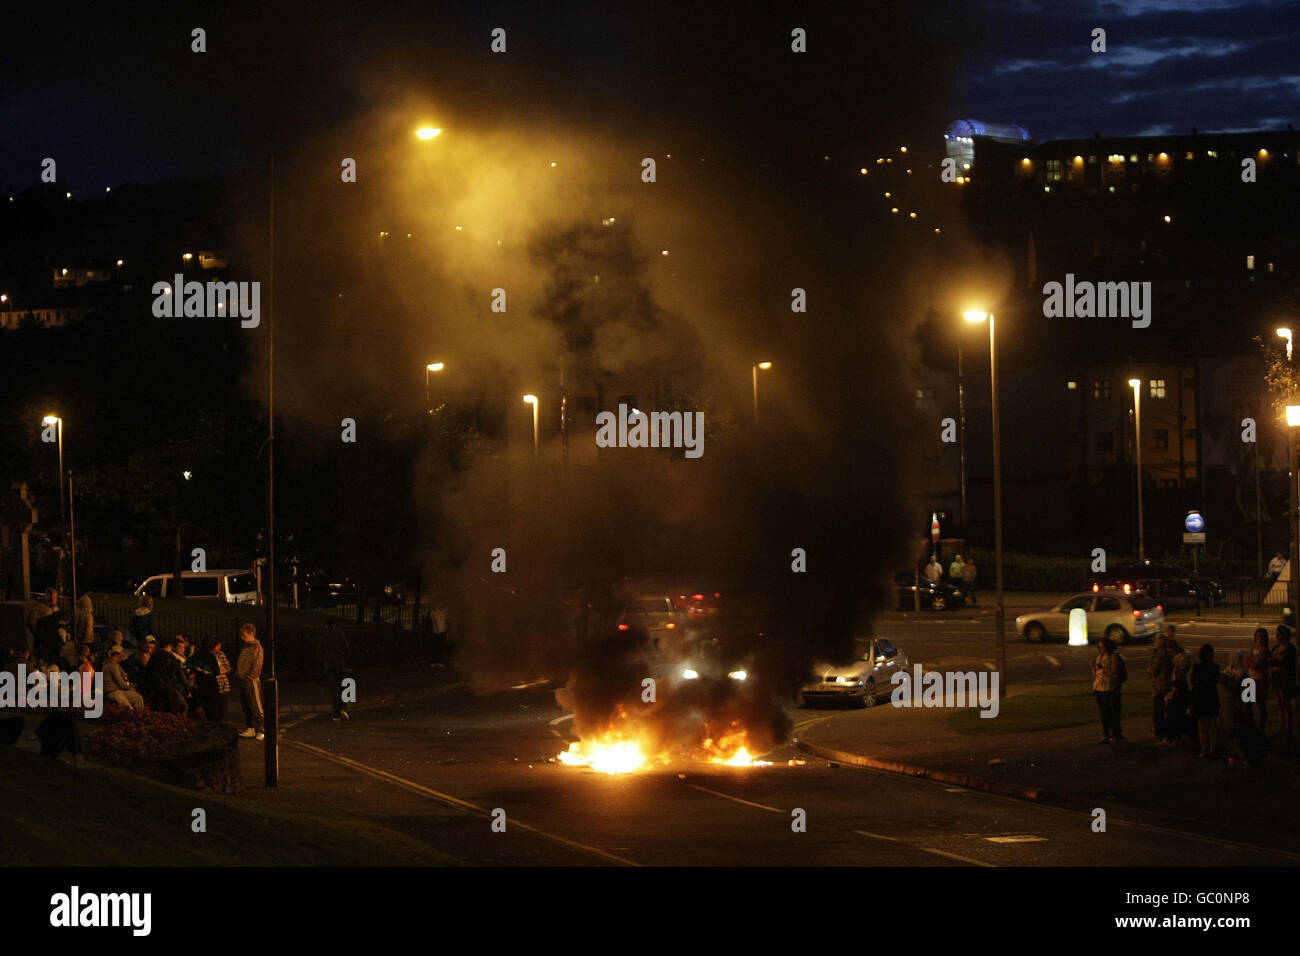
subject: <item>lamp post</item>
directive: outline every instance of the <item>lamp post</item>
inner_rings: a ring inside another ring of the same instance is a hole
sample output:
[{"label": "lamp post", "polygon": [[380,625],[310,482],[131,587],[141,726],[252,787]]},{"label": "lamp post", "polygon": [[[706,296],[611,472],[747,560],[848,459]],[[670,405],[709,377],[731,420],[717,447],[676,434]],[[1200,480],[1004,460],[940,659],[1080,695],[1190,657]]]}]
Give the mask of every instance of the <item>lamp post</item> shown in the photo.
[{"label": "lamp post", "polygon": [[753,398],[754,421],[756,429],[758,424],[758,378],[757,374],[759,370],[771,370],[772,364],[769,360],[755,364],[752,368],[752,376]]},{"label": "lamp post", "polygon": [[1300,593],[1297,589],[1296,559],[1300,544],[1300,516],[1297,512],[1297,504],[1300,500],[1300,492],[1297,488],[1295,461],[1295,446],[1294,441],[1295,429],[1300,426],[1300,405],[1287,405],[1286,415],[1288,442],[1288,463],[1289,475],[1288,490],[1291,502],[1291,545],[1289,551],[1289,592],[1290,606],[1294,608],[1296,596]]},{"label": "lamp post", "polygon": [[430,377],[431,373],[440,372],[445,368],[444,363],[440,362],[426,364],[426,408],[432,413],[430,382]]},{"label": "lamp post", "polygon": [[538,455],[539,404],[537,396],[530,394],[523,395],[523,401],[532,406],[534,460],[536,463]]},{"label": "lamp post", "polygon": [[1142,437],[1140,411],[1140,398],[1141,382],[1140,378],[1132,378],[1127,381],[1133,391],[1134,403],[1135,464],[1136,468],[1137,498],[1138,563],[1145,562],[1144,539],[1143,502],[1143,481],[1141,451]]},{"label": "lamp post", "polygon": [[962,349],[960,343],[957,348],[957,357],[959,413],[959,445],[961,516],[961,526],[968,531],[967,492],[966,417],[964,399],[964,374]]},{"label": "lamp post", "polygon": [[971,322],[988,321],[989,329],[991,399],[992,410],[995,552],[996,604],[995,619],[1000,695],[1006,695],[1008,681],[1005,641],[1005,612],[1003,586],[1003,533],[1000,452],[1000,422],[997,377],[995,322],[994,314],[976,310],[964,312],[964,318]]},{"label": "lamp post", "polygon": [[59,487],[60,505],[60,519],[61,527],[66,527],[66,515],[64,489],[63,451],[62,432],[63,423],[61,417],[51,414],[43,418],[42,423],[47,426],[52,425],[56,427],[58,454]]}]

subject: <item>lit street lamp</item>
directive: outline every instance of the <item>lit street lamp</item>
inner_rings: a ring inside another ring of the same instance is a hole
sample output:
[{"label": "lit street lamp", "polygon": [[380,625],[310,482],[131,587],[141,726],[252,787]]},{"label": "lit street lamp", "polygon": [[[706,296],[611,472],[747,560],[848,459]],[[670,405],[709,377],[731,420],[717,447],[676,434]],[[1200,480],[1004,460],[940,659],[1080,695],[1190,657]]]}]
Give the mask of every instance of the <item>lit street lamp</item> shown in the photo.
[{"label": "lit street lamp", "polygon": [[1286,350],[1288,363],[1292,360],[1293,350],[1293,331],[1289,328],[1278,328],[1275,333],[1280,337],[1284,338],[1286,342]]},{"label": "lit street lamp", "polygon": [[43,418],[42,423],[47,426],[52,425],[56,426],[58,453],[59,488],[60,502],[60,522],[62,527],[66,527],[66,515],[64,491],[63,449],[62,434],[63,423],[61,417],[51,414]]},{"label": "lit street lamp", "polygon": [[1300,493],[1297,489],[1297,477],[1295,463],[1295,429],[1300,426],[1300,405],[1287,405],[1286,410],[1286,417],[1288,441],[1288,491],[1291,502],[1291,546],[1289,551],[1290,573],[1289,578],[1290,600],[1294,601],[1297,594],[1297,583],[1296,564],[1297,554],[1300,549],[1300,515],[1296,506],[1300,501]]},{"label": "lit street lamp", "polygon": [[431,140],[438,136],[443,131],[439,128],[423,127],[415,131],[416,137],[421,140]]},{"label": "lit street lamp", "polygon": [[531,405],[533,414],[533,431],[534,461],[537,461],[538,451],[539,406],[538,397],[530,393],[523,396],[523,401]]},{"label": "lit street lamp", "polygon": [[1004,695],[1007,690],[1008,680],[1005,641],[1005,613],[1003,587],[1003,541],[1002,498],[1000,458],[1000,422],[997,377],[995,324],[994,314],[976,310],[964,312],[964,318],[970,322],[988,321],[989,329],[991,395],[992,416],[995,549],[996,605],[995,618],[1000,694]]},{"label": "lit street lamp", "polygon": [[1141,380],[1137,378],[1128,379],[1128,384],[1133,389],[1134,403],[1135,464],[1136,468],[1137,494],[1138,559],[1140,564],[1145,561],[1144,540],[1143,499],[1143,481],[1141,452],[1142,438],[1140,411],[1140,400]]},{"label": "lit street lamp", "polygon": [[757,372],[760,370],[771,370],[772,364],[769,360],[755,364],[752,368],[753,399],[754,419],[755,427],[757,427],[758,421],[758,381]]},{"label": "lit street lamp", "polygon": [[426,365],[426,406],[432,414],[430,384],[430,374],[442,371],[445,367],[443,362],[438,362],[434,363],[430,363]]}]

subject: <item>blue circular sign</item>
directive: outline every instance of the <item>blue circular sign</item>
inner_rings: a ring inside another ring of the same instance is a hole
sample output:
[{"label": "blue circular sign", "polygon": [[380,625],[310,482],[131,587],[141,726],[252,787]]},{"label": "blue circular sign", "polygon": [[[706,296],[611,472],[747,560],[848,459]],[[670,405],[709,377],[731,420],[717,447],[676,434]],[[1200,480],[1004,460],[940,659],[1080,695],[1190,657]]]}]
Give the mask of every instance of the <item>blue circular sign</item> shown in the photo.
[{"label": "blue circular sign", "polygon": [[1205,525],[1205,521],[1199,512],[1190,512],[1185,519],[1185,527],[1188,532],[1198,533],[1204,531]]}]

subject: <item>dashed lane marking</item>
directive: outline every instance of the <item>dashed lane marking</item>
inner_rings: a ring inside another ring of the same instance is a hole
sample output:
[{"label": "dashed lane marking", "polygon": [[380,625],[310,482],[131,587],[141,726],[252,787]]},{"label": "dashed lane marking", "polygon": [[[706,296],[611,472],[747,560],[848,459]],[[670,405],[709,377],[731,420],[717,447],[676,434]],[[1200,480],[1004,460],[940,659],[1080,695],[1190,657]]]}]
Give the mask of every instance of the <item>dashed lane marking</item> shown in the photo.
[{"label": "dashed lane marking", "polygon": [[920,851],[949,858],[977,866],[995,868],[996,864],[989,863],[971,858],[966,857],[929,847],[920,846],[897,838],[862,830],[853,830],[854,833],[874,839],[910,846]]},{"label": "dashed lane marking", "polygon": [[982,837],[988,842],[1001,843],[1017,843],[1040,842],[1047,842],[1047,838],[1038,836],[1028,835],[1009,835],[1003,836]]},{"label": "dashed lane marking", "polygon": [[1045,659],[1055,667],[1060,667],[1061,665],[1060,661],[1054,656],[1050,655],[1045,655]]},{"label": "dashed lane marking", "polygon": [[725,799],[741,804],[784,815],[787,811],[746,800],[731,795],[693,784],[687,784],[688,787]]}]

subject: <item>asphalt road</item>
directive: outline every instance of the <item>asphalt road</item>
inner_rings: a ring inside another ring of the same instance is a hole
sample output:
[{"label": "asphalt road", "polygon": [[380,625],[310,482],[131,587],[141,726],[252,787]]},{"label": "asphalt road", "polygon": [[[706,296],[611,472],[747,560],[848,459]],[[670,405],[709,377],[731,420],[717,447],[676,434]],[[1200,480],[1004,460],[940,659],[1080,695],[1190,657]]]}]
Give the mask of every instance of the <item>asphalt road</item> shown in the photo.
[{"label": "asphalt road", "polygon": [[[309,720],[290,728],[286,745],[333,764],[340,775],[363,775],[393,790],[392,815],[375,817],[470,864],[930,866],[1115,865],[1209,866],[1294,864],[1293,857],[1170,830],[1111,820],[1106,833],[1094,833],[1085,814],[887,773],[827,764],[786,746],[767,756],[771,767],[733,768],[691,762],[616,776],[552,761],[569,741],[567,716],[556,706],[551,686],[533,686],[481,698],[462,688],[422,702],[358,712],[352,721]],[[975,648],[980,638],[954,625],[926,642],[919,633],[908,651],[923,660],[940,650]],[[505,811],[505,833],[492,832],[491,813]],[[805,811],[806,833],[793,830],[794,810]],[[794,711],[795,723],[817,719],[818,712]],[[1034,657],[1052,654],[1050,648],[1022,648]]]}]

